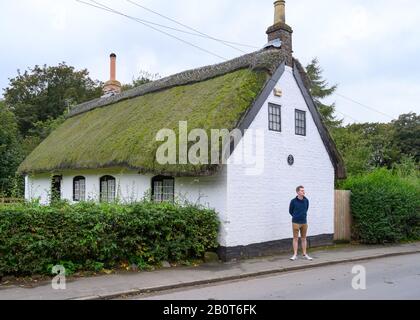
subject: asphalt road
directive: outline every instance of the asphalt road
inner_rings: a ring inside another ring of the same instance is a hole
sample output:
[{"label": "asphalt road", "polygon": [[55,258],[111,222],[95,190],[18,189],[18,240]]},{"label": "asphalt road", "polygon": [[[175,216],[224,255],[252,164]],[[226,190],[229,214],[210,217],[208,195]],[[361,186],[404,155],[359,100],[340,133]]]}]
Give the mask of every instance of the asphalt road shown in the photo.
[{"label": "asphalt road", "polygon": [[[141,300],[231,300],[355,300],[368,300],[372,299],[391,300],[399,300],[403,299],[414,300],[420,300],[420,253],[402,256],[363,261],[353,264],[345,264],[307,269],[302,271],[291,272],[275,275],[198,287],[169,291],[154,295],[133,297],[130,299]],[[363,286],[363,281],[358,281],[363,274],[360,269],[352,270],[356,266],[362,266],[366,272],[366,289],[355,290],[351,284],[355,283]]]}]

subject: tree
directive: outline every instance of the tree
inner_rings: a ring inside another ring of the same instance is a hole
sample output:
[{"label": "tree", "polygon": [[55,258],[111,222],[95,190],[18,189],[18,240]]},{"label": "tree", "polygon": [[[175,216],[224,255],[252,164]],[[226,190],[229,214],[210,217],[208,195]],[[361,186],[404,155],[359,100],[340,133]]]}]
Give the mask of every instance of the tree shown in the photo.
[{"label": "tree", "polygon": [[347,127],[350,132],[358,132],[362,134],[362,139],[371,149],[371,154],[367,160],[370,167],[386,167],[390,169],[392,165],[400,160],[400,152],[393,139],[393,128],[391,124],[387,123],[366,123],[362,124],[353,124]]},{"label": "tree", "polygon": [[18,69],[18,74],[15,78],[9,79],[9,85],[5,90],[4,96],[6,104],[15,115],[19,126],[19,130],[23,137],[27,136],[30,130],[34,128],[35,123],[53,120],[61,116],[73,105],[96,98],[100,97],[102,93],[102,84],[89,78],[89,73],[86,69],[78,71],[73,67],[67,65],[63,62],[56,66],[36,66],[22,73]]},{"label": "tree", "polygon": [[393,138],[396,144],[399,148],[403,154],[414,157],[418,163],[420,160],[420,116],[415,113],[408,113],[400,116],[398,120],[394,120],[392,123],[394,130],[394,134]]},{"label": "tree", "polygon": [[331,129],[340,127],[343,121],[336,118],[334,114],[336,108],[335,104],[329,105],[322,103],[322,100],[331,95],[336,91],[338,85],[329,86],[326,80],[322,76],[323,71],[319,65],[319,62],[317,58],[314,58],[306,67],[307,74],[311,82],[310,92],[315,101],[315,102],[327,128]]},{"label": "tree", "polygon": [[376,168],[383,167],[390,169],[401,159],[401,153],[393,138],[394,132],[391,123],[364,123],[362,124],[352,124],[342,128],[334,128],[333,133],[334,139],[338,148],[343,156],[349,175],[355,175],[365,173],[371,171]]},{"label": "tree", "polygon": [[344,160],[348,175],[351,176],[362,174],[371,171],[373,168],[369,160],[372,153],[372,148],[367,141],[365,135],[360,131],[356,130],[352,130],[348,127],[335,128],[333,132],[334,140],[340,153]]},{"label": "tree", "polygon": [[406,155],[403,155],[399,163],[395,163],[392,168],[395,173],[400,177],[408,179],[410,179],[417,184],[420,188],[420,175],[419,164],[414,158],[414,157]]},{"label": "tree", "polygon": [[13,113],[5,105],[4,101],[0,101],[0,194],[9,196],[13,187],[13,183],[15,178],[15,173],[20,163],[23,159],[23,154],[21,147],[17,122]]}]

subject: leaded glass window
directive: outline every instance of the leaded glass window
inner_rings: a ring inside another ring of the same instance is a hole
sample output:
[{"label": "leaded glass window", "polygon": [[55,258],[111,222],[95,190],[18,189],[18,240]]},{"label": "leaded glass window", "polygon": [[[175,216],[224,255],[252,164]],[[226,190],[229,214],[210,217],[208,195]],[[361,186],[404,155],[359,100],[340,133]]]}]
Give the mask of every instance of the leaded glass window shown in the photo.
[{"label": "leaded glass window", "polygon": [[116,181],[114,177],[110,176],[105,176],[100,179],[100,201],[102,202],[106,202],[111,203],[109,202],[114,202],[116,197]]},{"label": "leaded glass window", "polygon": [[76,177],[75,177],[73,181],[73,200],[78,202],[79,201],[85,201],[86,185],[86,180],[84,177],[80,176]]},{"label": "leaded glass window", "polygon": [[270,131],[274,131],[281,132],[281,106],[269,103],[269,129]]},{"label": "leaded glass window", "polygon": [[152,179],[152,197],[153,201],[158,202],[173,202],[174,200],[175,186],[175,182],[174,178],[170,177],[161,176],[157,176]]},{"label": "leaded glass window", "polygon": [[296,135],[306,136],[306,113],[305,111],[297,110],[295,112],[295,131]]}]

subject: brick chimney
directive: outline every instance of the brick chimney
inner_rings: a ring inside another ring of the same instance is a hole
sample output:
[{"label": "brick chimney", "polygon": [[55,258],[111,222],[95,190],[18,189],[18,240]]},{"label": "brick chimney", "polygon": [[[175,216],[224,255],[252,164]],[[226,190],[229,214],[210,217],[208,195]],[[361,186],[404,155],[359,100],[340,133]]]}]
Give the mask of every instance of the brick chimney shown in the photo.
[{"label": "brick chimney", "polygon": [[291,27],[286,24],[285,4],[285,0],[278,0],[274,2],[275,11],[274,18],[274,24],[268,28],[267,32],[269,44],[267,46],[273,45],[280,40],[281,42],[281,50],[283,51],[286,58],[286,65],[292,67],[293,65],[292,35],[293,31]]},{"label": "brick chimney", "polygon": [[116,54],[112,53],[110,56],[110,80],[106,82],[103,88],[103,92],[105,96],[108,96],[117,94],[121,93],[121,84],[120,82],[116,80]]}]

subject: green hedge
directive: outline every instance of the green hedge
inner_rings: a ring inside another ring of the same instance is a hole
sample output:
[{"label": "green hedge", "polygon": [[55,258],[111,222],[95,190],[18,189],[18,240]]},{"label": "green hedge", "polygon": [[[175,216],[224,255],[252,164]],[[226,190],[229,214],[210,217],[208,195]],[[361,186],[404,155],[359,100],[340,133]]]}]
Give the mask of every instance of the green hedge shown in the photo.
[{"label": "green hedge", "polygon": [[64,203],[56,206],[44,206],[31,204],[8,206],[0,206],[0,275],[20,275],[49,274],[53,265],[62,264],[72,272],[84,270],[89,271],[98,271],[104,268],[113,268],[125,263],[135,264],[142,268],[164,261],[180,261],[203,256],[206,250],[218,247],[217,239],[219,222],[216,212],[192,205],[182,206],[167,203],[159,204],[146,202],[129,205],[83,203],[72,206]]},{"label": "green hedge", "polygon": [[353,229],[353,233],[356,239],[368,244],[394,243],[406,240],[420,240],[420,191],[419,184],[400,177],[385,169],[378,169],[370,174],[363,176],[349,178],[342,186],[345,189],[352,191],[351,204],[354,221]]}]

